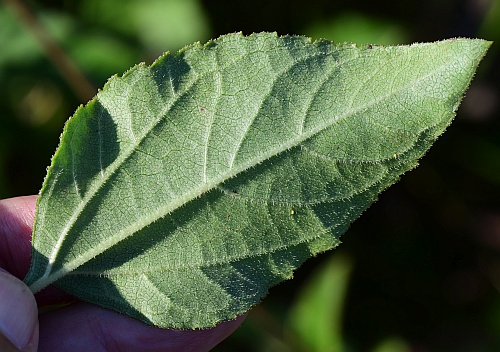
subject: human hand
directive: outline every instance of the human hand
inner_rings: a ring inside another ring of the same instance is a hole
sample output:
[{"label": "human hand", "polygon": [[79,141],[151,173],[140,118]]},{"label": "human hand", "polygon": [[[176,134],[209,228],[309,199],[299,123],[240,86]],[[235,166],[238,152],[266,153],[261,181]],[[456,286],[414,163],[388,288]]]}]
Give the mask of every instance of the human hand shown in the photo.
[{"label": "human hand", "polygon": [[[34,219],[36,195],[0,200],[0,351],[5,352],[17,351],[30,352],[58,351],[65,352],[101,351],[105,352],[122,351],[194,351],[208,351],[232,333],[244,321],[244,315],[233,321],[224,322],[211,329],[182,331],[161,329],[149,326],[126,316],[83,302],[76,301],[69,296],[54,288],[49,287],[36,295],[36,300],[27,286],[20,280],[28,271],[31,254],[31,233]],[[62,308],[48,311],[38,314],[37,301],[39,306],[64,304],[72,300],[74,302]]]}]

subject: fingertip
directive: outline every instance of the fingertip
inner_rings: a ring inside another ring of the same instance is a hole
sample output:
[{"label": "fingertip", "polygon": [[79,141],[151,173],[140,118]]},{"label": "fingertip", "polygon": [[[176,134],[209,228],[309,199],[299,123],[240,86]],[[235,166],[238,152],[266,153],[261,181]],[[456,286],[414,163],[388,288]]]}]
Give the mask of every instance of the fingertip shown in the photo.
[{"label": "fingertip", "polygon": [[0,351],[14,351],[13,345],[19,350],[27,352],[36,352],[38,348],[38,311],[35,299],[28,287],[21,281],[3,270],[0,271]]}]

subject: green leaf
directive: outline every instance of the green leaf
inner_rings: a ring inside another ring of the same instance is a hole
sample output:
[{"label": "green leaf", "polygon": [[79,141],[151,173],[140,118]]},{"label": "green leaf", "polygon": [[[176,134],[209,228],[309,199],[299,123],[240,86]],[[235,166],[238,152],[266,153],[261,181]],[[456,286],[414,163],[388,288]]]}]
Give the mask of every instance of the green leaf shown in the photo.
[{"label": "green leaf", "polygon": [[339,245],[339,237],[380,192],[412,168],[451,121],[478,64],[491,43],[481,40],[455,39],[431,44],[391,47],[335,45],[328,41],[311,42],[305,37],[281,37],[266,32],[245,37],[240,34],[227,35],[203,45],[195,44],[174,55],[166,54],[149,67],[141,63],[120,77],[113,77],[91,102],[80,108],[67,123],[40,194],[34,230],[32,265],[25,281],[35,293],[51,283],[80,298],[160,327],[188,328],[209,327],[221,321],[234,318],[259,302],[270,287],[290,277],[303,260]]}]

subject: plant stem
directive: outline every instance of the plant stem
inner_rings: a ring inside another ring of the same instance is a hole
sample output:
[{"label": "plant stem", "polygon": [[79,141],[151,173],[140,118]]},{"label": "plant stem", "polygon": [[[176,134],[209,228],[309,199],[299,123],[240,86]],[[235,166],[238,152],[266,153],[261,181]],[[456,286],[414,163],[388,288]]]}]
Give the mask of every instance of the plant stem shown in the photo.
[{"label": "plant stem", "polygon": [[40,44],[46,55],[74,92],[77,97],[84,103],[88,101],[96,94],[96,90],[86,77],[72,60],[51,36],[39,20],[22,0],[4,0],[11,8],[13,12],[23,24],[32,34]]}]

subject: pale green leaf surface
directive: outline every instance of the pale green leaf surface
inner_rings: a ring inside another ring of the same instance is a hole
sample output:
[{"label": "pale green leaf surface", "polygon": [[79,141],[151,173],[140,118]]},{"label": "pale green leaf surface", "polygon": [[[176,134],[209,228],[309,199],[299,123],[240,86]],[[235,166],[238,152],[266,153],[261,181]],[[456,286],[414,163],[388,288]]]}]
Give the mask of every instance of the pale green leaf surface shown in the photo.
[{"label": "pale green leaf surface", "polygon": [[482,40],[455,39],[435,43],[393,47],[357,47],[351,44],[335,45],[327,41],[312,43],[305,37],[279,37],[274,34],[264,33],[245,37],[239,34],[227,35],[205,45],[195,44],[174,55],[166,54],[149,67],[141,63],[120,77],[113,77],[91,102],[78,110],[67,123],[40,194],[34,230],[32,266],[25,280],[35,293],[51,283],[84,300],[124,313],[154,326],[182,328],[209,327],[240,314],[259,302],[271,286],[292,276],[293,270],[309,257],[336,246],[350,223],[405,171],[410,170],[451,121],[478,64],[490,43]]}]

